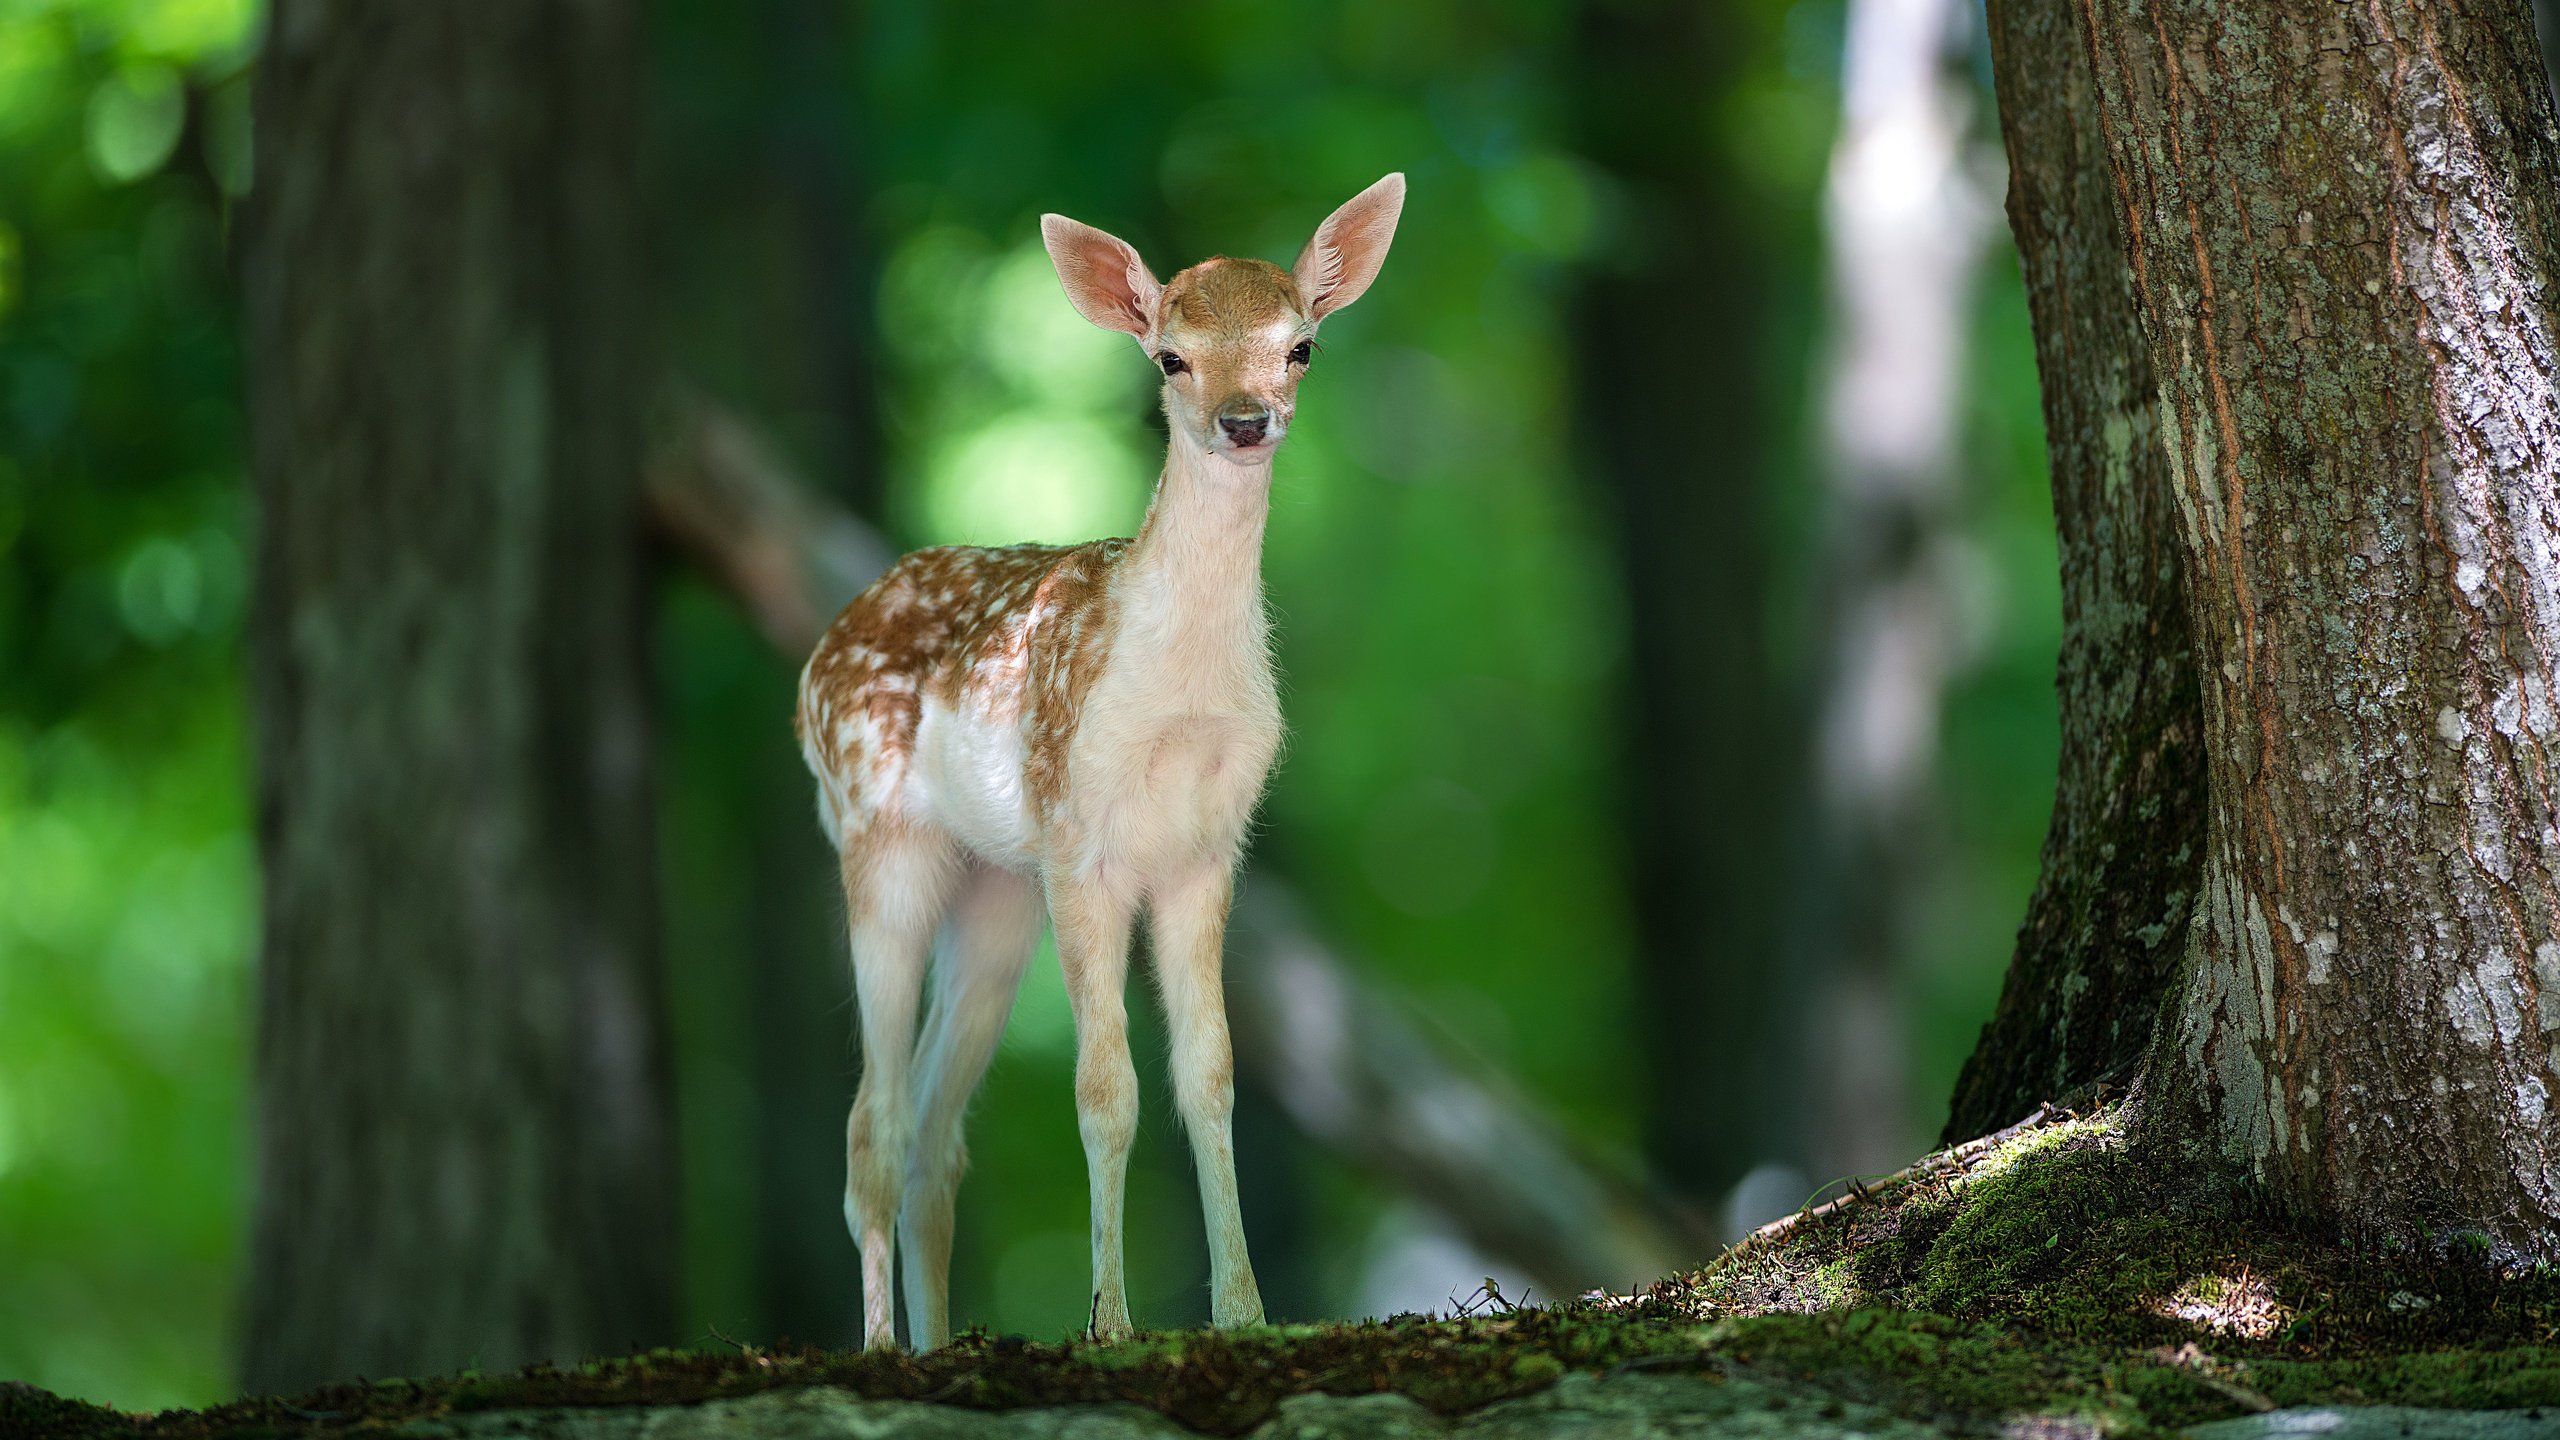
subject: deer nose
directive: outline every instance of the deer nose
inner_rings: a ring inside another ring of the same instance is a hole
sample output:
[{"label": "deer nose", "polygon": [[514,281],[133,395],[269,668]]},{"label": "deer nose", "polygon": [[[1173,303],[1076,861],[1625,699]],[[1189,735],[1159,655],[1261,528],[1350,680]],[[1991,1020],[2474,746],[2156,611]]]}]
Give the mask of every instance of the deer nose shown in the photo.
[{"label": "deer nose", "polygon": [[1219,426],[1233,444],[1250,445],[1261,443],[1266,434],[1270,415],[1267,408],[1253,402],[1231,405],[1221,408],[1217,418]]}]

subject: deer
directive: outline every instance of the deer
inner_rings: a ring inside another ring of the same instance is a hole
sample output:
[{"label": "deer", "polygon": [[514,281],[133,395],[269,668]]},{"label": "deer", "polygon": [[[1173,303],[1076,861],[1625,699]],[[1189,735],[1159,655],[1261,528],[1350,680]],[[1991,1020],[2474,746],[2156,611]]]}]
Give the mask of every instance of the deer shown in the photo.
[{"label": "deer", "polygon": [[1139,1105],[1124,1008],[1129,949],[1142,912],[1168,1032],[1172,1087],[1194,1160],[1210,1254],[1212,1323],[1221,1329],[1263,1322],[1242,1222],[1232,1141],[1233,1060],[1223,992],[1224,934],[1242,849],[1284,732],[1260,567],[1275,453],[1289,434],[1321,321],[1358,299],[1378,276],[1402,211],[1402,174],[1386,175],[1324,219],[1289,270],[1263,260],[1211,257],[1160,283],[1128,242],[1056,213],[1041,217],[1042,240],[1070,305],[1094,325],[1131,336],[1160,372],[1167,455],[1137,535],[1068,546],[936,547],[901,558],[833,620],[801,674],[794,728],[816,782],[820,826],[837,851],[847,914],[862,1067],[847,1126],[844,1215],[860,1256],[865,1348],[893,1348],[892,1257],[902,1261],[909,1343],[921,1351],[948,1343],[948,1277],[967,1103],[989,1065],[1045,921],[1053,928],[1075,1035],[1074,1101],[1088,1175],[1091,1279],[1088,1333],[1105,1342],[1132,1334],[1123,1274],[1123,1196]]}]

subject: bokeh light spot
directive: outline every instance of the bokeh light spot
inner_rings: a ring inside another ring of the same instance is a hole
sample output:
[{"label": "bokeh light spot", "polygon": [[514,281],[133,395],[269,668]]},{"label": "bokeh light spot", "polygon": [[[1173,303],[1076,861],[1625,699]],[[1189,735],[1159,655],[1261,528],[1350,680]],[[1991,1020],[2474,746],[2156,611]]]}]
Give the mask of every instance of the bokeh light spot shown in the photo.
[{"label": "bokeh light spot", "polygon": [[931,538],[939,542],[996,545],[1030,542],[1068,543],[1131,529],[1142,501],[1131,479],[1141,464],[1107,427],[1083,416],[1035,412],[1009,414],[959,438],[929,468],[923,515]]},{"label": "bokeh light spot", "polygon": [[163,63],[141,62],[127,66],[103,82],[93,94],[87,116],[88,154],[99,176],[113,183],[131,182],[157,170],[167,159],[180,139],[185,113],[184,89],[177,71]]}]

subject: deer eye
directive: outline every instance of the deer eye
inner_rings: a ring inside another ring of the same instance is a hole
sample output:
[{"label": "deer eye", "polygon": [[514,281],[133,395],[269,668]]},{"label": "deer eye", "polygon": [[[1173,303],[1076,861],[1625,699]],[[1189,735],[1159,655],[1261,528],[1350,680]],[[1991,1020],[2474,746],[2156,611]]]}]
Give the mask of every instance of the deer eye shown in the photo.
[{"label": "deer eye", "polygon": [[1158,352],[1155,358],[1166,375],[1170,376],[1185,372],[1189,367],[1181,357],[1169,350]]},{"label": "deer eye", "polygon": [[1301,341],[1291,349],[1288,355],[1289,363],[1304,366],[1310,363],[1314,347],[1312,341]]}]

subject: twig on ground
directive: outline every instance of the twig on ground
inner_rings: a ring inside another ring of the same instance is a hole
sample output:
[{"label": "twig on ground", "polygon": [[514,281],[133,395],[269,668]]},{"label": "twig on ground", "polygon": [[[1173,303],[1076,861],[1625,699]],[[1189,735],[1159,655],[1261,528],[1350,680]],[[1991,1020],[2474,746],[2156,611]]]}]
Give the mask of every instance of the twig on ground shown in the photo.
[{"label": "twig on ground", "polygon": [[1977,1157],[2059,1116],[2071,1118],[2047,1101],[2029,1116],[2004,1129],[1930,1155],[1899,1171],[1862,1185],[1853,1177],[1846,1177],[1850,1190],[1833,1199],[1778,1218],[1751,1233],[1735,1246],[1735,1250],[1782,1237],[1802,1223],[1834,1213],[1855,1202],[1870,1201],[1918,1182],[1963,1171]]}]

